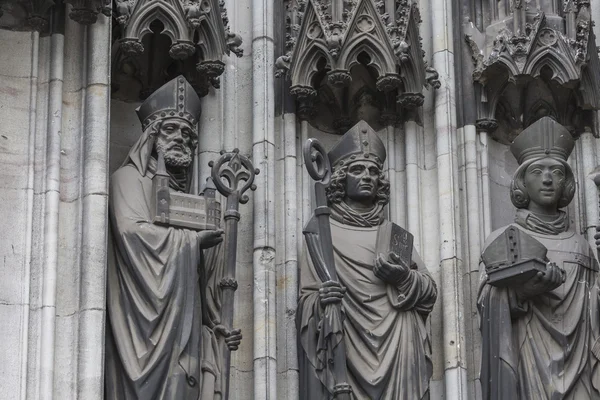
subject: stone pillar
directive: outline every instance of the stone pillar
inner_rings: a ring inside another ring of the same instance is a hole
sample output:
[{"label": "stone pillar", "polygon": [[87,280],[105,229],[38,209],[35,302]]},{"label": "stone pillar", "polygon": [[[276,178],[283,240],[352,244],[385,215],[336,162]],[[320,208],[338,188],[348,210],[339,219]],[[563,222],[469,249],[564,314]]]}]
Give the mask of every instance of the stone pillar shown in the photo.
[{"label": "stone pillar", "polygon": [[298,266],[298,242],[303,240],[302,235],[298,235],[298,227],[299,223],[297,201],[298,196],[297,175],[297,155],[296,116],[292,113],[284,113],[282,121],[282,164],[283,198],[276,203],[281,209],[278,214],[282,216],[282,228],[279,232],[283,237],[278,238],[283,250],[281,265],[278,269],[278,323],[278,368],[277,393],[280,398],[297,398],[299,389],[298,360],[295,317],[298,300],[299,275]]},{"label": "stone pillar", "polygon": [[467,397],[466,350],[464,318],[464,304],[462,278],[462,261],[460,257],[459,243],[460,221],[457,197],[459,192],[457,163],[456,101],[453,47],[453,20],[451,0],[431,0],[431,14],[433,22],[433,66],[439,72],[441,87],[436,91],[435,106],[435,128],[437,136],[437,158],[439,205],[439,229],[437,233],[440,239],[440,266],[441,282],[438,282],[440,293],[438,300],[442,305],[444,363],[445,367],[445,400],[459,400]]},{"label": "stone pillar", "polygon": [[577,180],[580,183],[579,188],[579,196],[585,205],[585,213],[581,216],[586,219],[582,224],[582,232],[584,232],[591,246],[595,248],[595,241],[594,236],[596,232],[596,226],[598,222],[598,193],[597,188],[591,177],[598,163],[595,144],[596,140],[590,130],[586,129],[580,136],[579,140],[576,143],[576,148],[577,158],[581,173]]},{"label": "stone pillar", "polygon": [[253,163],[261,170],[255,182],[258,188],[254,193],[254,254],[253,258],[254,284],[254,400],[266,399],[273,400],[277,399],[276,380],[277,367],[276,350],[276,306],[275,302],[276,288],[275,255],[275,183],[274,112],[274,58],[273,35],[273,2],[268,0],[253,1],[252,19],[253,100]]},{"label": "stone pillar", "polygon": [[406,180],[407,230],[414,235],[414,245],[417,251],[421,251],[421,226],[420,219],[421,215],[420,188],[420,183],[418,161],[419,148],[418,141],[418,124],[413,120],[407,120],[404,125],[405,141]]},{"label": "stone pillar", "polygon": [[[41,320],[39,374],[39,395],[41,400],[52,399],[54,392],[54,357],[56,310],[56,299],[59,238],[60,175],[61,143],[63,92],[64,43],[64,31],[51,33],[50,42],[50,67],[48,89],[48,101],[45,170],[44,201],[45,205],[44,210],[43,254],[44,260],[42,278]],[[65,19],[59,15],[64,10],[55,10],[54,20]]]},{"label": "stone pillar", "polygon": [[[0,391],[5,399],[63,399],[68,398],[103,399],[105,281],[108,222],[107,214],[110,35],[110,19],[100,16],[96,25],[85,27],[65,17],[69,10],[61,7],[53,11],[51,36],[40,38],[38,33],[14,33],[0,30],[1,51],[13,55],[0,64],[0,90],[11,96],[4,105],[9,113],[0,115],[9,128],[0,139],[7,149],[0,175],[5,213],[10,216],[7,225],[0,225],[0,230],[9,233],[0,241],[10,247],[15,259],[7,258],[4,249],[0,246],[6,270],[0,268],[3,283],[0,316],[6,326],[0,335],[7,347],[0,350],[9,356],[1,369]],[[14,64],[7,69],[7,61]],[[10,289],[14,284],[19,290]]]}]

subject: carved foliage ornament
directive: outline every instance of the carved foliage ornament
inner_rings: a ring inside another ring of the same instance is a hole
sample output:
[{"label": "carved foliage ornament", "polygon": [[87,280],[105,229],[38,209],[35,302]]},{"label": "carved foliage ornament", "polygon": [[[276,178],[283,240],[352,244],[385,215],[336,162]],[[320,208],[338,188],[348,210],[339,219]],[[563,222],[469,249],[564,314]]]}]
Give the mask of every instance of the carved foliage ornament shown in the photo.
[{"label": "carved foliage ornament", "polygon": [[[56,6],[58,2],[54,0],[18,0],[14,1],[4,0],[0,0],[0,18],[2,15],[2,8],[6,9],[7,13],[10,13],[16,16],[24,16],[24,20],[20,28],[30,29],[35,31],[44,32],[48,27],[50,19],[50,11]],[[111,13],[111,0],[65,0],[64,2],[71,5],[69,13],[69,17],[73,20],[84,25],[89,25],[96,22],[100,13],[110,17]],[[60,3],[59,7],[63,7],[62,3]]]},{"label": "carved foliage ornament", "polygon": [[577,2],[572,0],[565,2],[565,33],[547,25],[544,13],[540,11],[527,19],[521,32],[516,32],[508,28],[501,29],[495,37],[490,51],[486,55],[481,49],[488,46],[480,46],[477,39],[472,35],[466,35],[466,40],[471,51],[475,69],[473,74],[474,80],[485,85],[496,69],[491,67],[498,66],[507,71],[512,81],[522,75],[538,76],[542,65],[548,65],[552,70],[554,80],[561,84],[565,84],[579,80],[591,57],[596,56],[588,51],[592,23],[589,8],[585,1]]},{"label": "carved foliage ornament", "polygon": [[[596,95],[600,90],[600,65],[593,32],[589,1],[563,0],[562,17],[565,24],[556,24],[556,16],[546,18],[542,11],[533,9],[532,3],[523,1],[520,10],[514,2],[513,24],[508,24],[497,32],[488,26],[487,32],[480,32],[476,29],[465,28],[468,33],[465,38],[471,53],[474,66],[473,80],[482,85],[482,100],[478,114],[480,121],[494,121],[492,125],[482,123],[480,129],[493,132],[498,128],[494,137],[501,142],[508,143],[525,128],[542,116],[550,116],[574,132],[580,132],[584,129],[596,126],[594,110],[600,109],[600,101]],[[485,43],[492,38],[493,43]]]}]

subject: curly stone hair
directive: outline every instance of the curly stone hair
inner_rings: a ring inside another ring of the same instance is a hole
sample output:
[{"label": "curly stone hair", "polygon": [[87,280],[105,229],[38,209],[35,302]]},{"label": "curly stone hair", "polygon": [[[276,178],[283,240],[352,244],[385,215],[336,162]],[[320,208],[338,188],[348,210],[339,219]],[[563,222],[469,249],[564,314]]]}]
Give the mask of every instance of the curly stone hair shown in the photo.
[{"label": "curly stone hair", "polygon": [[[519,209],[528,207],[530,201],[530,197],[527,192],[524,182],[524,178],[528,167],[538,159],[533,159],[527,161],[520,165],[514,174],[510,187],[510,194],[511,200],[514,206]],[[556,160],[564,165],[566,174],[565,179],[565,184],[563,192],[558,204],[558,208],[564,208],[573,200],[576,187],[575,179],[570,166],[565,162],[561,160]]]},{"label": "curly stone hair", "polygon": [[[330,182],[326,189],[326,193],[329,203],[340,203],[346,197],[346,178],[348,170],[350,164],[340,166],[333,171]],[[380,204],[385,205],[389,203],[390,195],[390,183],[381,171],[378,178],[378,187],[376,195],[375,204]]]}]

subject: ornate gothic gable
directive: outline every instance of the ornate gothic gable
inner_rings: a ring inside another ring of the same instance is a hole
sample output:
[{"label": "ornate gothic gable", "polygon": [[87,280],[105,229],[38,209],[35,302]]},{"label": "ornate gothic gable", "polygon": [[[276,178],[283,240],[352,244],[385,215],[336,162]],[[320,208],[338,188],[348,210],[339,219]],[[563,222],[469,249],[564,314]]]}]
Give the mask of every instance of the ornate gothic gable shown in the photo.
[{"label": "ornate gothic gable", "polygon": [[[581,131],[584,125],[593,126],[594,113],[588,111],[600,109],[600,100],[595,94],[600,91],[600,65],[593,32],[588,0],[564,0],[561,16],[564,22],[560,25],[548,22],[546,15],[523,1],[512,1],[513,18],[507,18],[504,26],[491,35],[489,30],[483,33],[471,28],[466,40],[471,50],[474,65],[473,80],[482,85],[482,103],[480,107],[479,116],[488,127],[498,123],[489,121],[498,121],[505,130],[496,138],[504,142],[508,142],[538,117],[545,115],[552,116],[575,133]],[[492,36],[494,41],[485,43]],[[503,26],[498,21],[495,26]],[[558,17],[553,15],[553,22]]]},{"label": "ornate gothic gable", "polygon": [[[116,38],[113,53],[113,68],[122,76],[117,76],[115,89],[119,90],[119,83],[124,73],[137,80],[141,99],[171,78],[183,73],[201,97],[207,95],[210,86],[219,88],[219,77],[224,71],[223,55],[233,53],[241,58],[243,52],[240,48],[242,41],[240,36],[229,31],[227,13],[223,0],[116,0],[114,14],[117,27]],[[155,56],[164,53],[164,57]]]},{"label": "ornate gothic gable", "polygon": [[[343,130],[351,125],[353,104],[368,101],[377,108],[391,112],[390,103],[397,103],[399,108],[414,109],[423,104],[422,88],[431,85],[438,87],[437,74],[424,63],[419,34],[420,15],[417,5],[407,0],[387,2],[368,0],[342,1],[307,0],[307,1],[287,1],[287,19],[286,54],[277,59],[278,76],[287,76],[291,81],[291,93],[297,97],[299,114],[305,119],[314,116],[316,102],[326,103],[338,117],[335,129]],[[360,74],[356,67],[369,72]]]}]

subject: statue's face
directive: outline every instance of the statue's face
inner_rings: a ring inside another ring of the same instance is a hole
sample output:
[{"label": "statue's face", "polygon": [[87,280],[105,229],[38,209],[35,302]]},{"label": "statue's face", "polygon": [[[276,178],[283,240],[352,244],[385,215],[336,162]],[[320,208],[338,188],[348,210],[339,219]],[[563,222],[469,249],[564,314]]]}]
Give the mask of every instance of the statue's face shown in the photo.
[{"label": "statue's face", "polygon": [[188,122],[180,119],[172,118],[163,121],[157,136],[156,145],[157,151],[162,152],[167,166],[176,167],[187,167],[191,164],[193,157],[195,130],[193,126]]},{"label": "statue's face", "polygon": [[379,177],[381,172],[379,166],[375,163],[371,161],[356,161],[348,165],[348,170],[346,176],[346,195],[350,200],[361,203],[365,205],[371,205],[373,204],[377,194],[379,182]]},{"label": "statue's face", "polygon": [[530,204],[529,208],[548,213],[552,213],[557,211],[560,198],[562,197],[565,186],[566,178],[565,166],[560,162],[552,158],[547,157],[536,161],[527,167],[524,177],[524,184],[530,199]]}]

